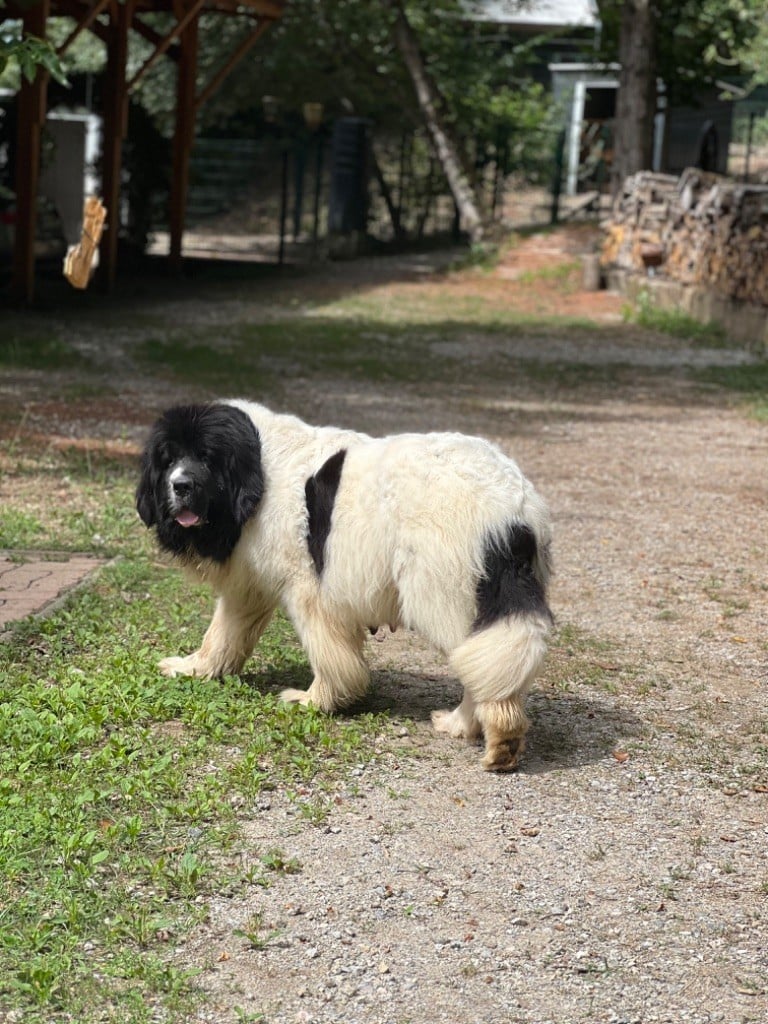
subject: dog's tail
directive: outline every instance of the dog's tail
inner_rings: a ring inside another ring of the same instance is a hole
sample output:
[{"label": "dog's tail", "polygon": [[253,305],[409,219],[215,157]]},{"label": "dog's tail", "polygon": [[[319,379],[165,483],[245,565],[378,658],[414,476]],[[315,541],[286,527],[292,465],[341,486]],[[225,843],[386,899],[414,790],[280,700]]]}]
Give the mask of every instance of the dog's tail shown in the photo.
[{"label": "dog's tail", "polygon": [[540,669],[547,649],[547,637],[551,627],[551,618],[547,612],[530,614],[512,614],[472,633],[450,656],[451,666],[476,703],[501,702],[516,698],[523,700]]},{"label": "dog's tail", "polygon": [[543,544],[529,525],[514,521],[497,536],[486,543],[482,570],[476,586],[476,616],[470,635],[451,654],[451,665],[477,704],[524,698],[542,663],[552,619],[546,598],[546,590],[549,574],[549,552],[546,540]]}]

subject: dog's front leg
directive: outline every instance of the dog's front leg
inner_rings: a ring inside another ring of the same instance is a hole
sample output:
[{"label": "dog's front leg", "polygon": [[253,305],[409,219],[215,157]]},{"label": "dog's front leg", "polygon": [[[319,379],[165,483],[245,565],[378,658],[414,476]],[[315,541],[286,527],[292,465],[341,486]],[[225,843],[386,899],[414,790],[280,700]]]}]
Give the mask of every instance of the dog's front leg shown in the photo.
[{"label": "dog's front leg", "polygon": [[281,698],[288,702],[311,705],[329,713],[346,706],[363,696],[368,686],[369,672],[363,656],[363,648],[365,636],[363,629],[348,629],[323,613],[316,611],[308,616],[294,616],[294,624],[306,652],[314,673],[313,681],[308,690],[288,689],[282,691]]},{"label": "dog's front leg", "polygon": [[274,608],[263,606],[244,608],[223,596],[218,599],[213,617],[198,651],[185,657],[169,657],[160,661],[159,666],[162,673],[171,677],[182,675],[210,678],[239,673],[258,640],[271,620]]}]

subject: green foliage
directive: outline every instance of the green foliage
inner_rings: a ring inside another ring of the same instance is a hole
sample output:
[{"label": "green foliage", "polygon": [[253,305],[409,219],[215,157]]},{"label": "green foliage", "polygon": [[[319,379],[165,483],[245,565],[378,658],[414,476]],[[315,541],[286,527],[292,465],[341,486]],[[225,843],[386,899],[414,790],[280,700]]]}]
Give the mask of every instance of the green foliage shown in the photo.
[{"label": "green foliage", "polygon": [[17,70],[27,81],[32,82],[41,68],[62,84],[68,84],[64,68],[51,43],[47,40],[29,34],[23,35],[21,22],[10,20],[0,24],[0,79],[6,73],[6,69]]},{"label": "green foliage", "polygon": [[[654,6],[656,13],[657,73],[664,80],[669,103],[695,102],[703,85],[715,86],[716,81],[737,74],[740,69],[740,59],[745,47],[765,29],[765,0],[659,0]],[[601,56],[604,60],[615,60],[618,52],[618,38],[623,0],[598,0],[602,25]]]},{"label": "green foliage", "polygon": [[740,54],[741,59],[746,68],[752,73],[755,84],[768,84],[768,15],[758,21],[753,34],[745,42]]}]

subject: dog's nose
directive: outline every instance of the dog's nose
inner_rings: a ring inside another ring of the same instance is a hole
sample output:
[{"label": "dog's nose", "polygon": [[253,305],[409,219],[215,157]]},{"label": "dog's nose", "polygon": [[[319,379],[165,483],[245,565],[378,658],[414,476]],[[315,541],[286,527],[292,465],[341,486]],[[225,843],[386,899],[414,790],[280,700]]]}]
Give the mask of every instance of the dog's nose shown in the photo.
[{"label": "dog's nose", "polygon": [[192,487],[192,481],[191,477],[185,474],[177,474],[172,481],[172,486],[174,494],[180,498],[185,498],[191,493]]}]

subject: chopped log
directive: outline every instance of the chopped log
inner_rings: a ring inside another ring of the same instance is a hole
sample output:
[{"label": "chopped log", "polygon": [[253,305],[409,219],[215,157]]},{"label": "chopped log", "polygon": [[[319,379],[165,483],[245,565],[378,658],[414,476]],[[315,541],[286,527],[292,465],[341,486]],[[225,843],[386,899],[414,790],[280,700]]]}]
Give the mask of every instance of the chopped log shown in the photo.
[{"label": "chopped log", "polygon": [[77,246],[70,247],[65,257],[63,274],[72,286],[83,290],[87,287],[92,273],[94,257],[103,231],[106,214],[106,210],[99,199],[95,197],[87,197],[84,204],[83,224],[80,241]]}]

